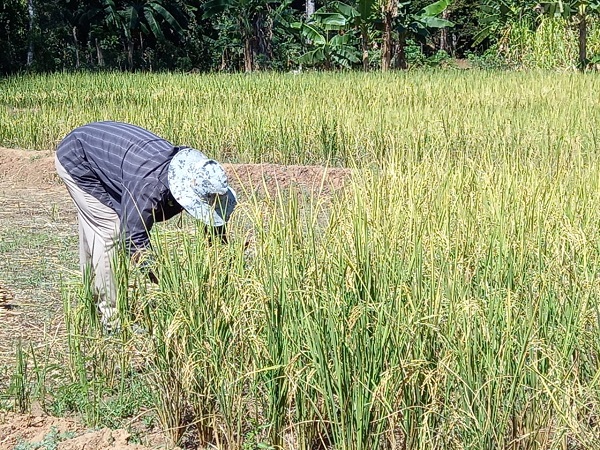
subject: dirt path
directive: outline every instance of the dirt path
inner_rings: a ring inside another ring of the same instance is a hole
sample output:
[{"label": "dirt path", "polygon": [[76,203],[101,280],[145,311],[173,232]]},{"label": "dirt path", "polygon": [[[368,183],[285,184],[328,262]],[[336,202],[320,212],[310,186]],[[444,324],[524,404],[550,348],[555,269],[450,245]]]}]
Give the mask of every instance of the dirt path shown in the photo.
[{"label": "dirt path", "polygon": [[[77,227],[75,211],[68,195],[55,174],[52,152],[42,152],[0,148],[0,392],[7,387],[13,366],[16,344],[20,341],[25,348],[61,345],[64,335],[61,294],[61,280],[78,278],[77,259]],[[326,195],[342,187],[351,173],[346,169],[329,169],[313,166],[284,166],[271,164],[249,165],[224,164],[241,201],[252,192],[264,193],[293,187],[306,192],[316,192]],[[13,449],[18,442],[52,438],[55,429],[63,438],[56,437],[59,449],[75,450],[109,448],[133,449],[141,447],[129,445],[126,432],[104,430],[88,435],[70,420],[52,418],[38,414],[33,416],[0,415],[0,450]]]},{"label": "dirt path", "polygon": [[54,335],[59,324],[55,320],[62,307],[60,299],[60,280],[71,276],[77,266],[76,222],[71,203],[60,185],[19,183],[2,180],[0,184],[0,324],[0,364],[10,361],[19,340],[26,347]]}]

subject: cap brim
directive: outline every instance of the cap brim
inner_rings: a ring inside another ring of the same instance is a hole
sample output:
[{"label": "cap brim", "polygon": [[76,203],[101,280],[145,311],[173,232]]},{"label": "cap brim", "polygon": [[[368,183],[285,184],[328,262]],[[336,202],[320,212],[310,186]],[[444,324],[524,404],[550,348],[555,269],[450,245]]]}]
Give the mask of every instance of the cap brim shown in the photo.
[{"label": "cap brim", "polygon": [[235,192],[231,187],[228,187],[227,192],[222,195],[217,195],[213,206],[201,199],[191,202],[187,205],[183,204],[182,205],[187,212],[195,218],[203,222],[207,225],[214,226],[222,226],[226,224],[237,203]]}]

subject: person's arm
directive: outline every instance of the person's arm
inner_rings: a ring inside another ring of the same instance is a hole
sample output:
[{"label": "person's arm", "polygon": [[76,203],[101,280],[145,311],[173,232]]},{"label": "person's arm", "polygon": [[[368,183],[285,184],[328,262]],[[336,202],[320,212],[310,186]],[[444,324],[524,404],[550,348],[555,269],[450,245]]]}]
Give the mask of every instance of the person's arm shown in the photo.
[{"label": "person's arm", "polygon": [[130,185],[124,187],[121,206],[122,210],[121,228],[122,236],[124,236],[124,243],[133,264],[146,274],[152,283],[158,283],[158,279],[155,273],[152,269],[153,263],[153,257],[147,252],[150,248],[150,231],[155,221],[154,213],[157,204],[160,198],[160,191],[152,186],[147,184],[138,183]]},{"label": "person's arm", "polygon": [[150,238],[149,234],[155,221],[154,214],[154,210],[159,200],[158,198],[159,194],[156,188],[150,185],[138,182],[124,184],[121,202],[121,232],[124,239],[125,246],[131,256],[137,252],[147,250],[150,246]]}]

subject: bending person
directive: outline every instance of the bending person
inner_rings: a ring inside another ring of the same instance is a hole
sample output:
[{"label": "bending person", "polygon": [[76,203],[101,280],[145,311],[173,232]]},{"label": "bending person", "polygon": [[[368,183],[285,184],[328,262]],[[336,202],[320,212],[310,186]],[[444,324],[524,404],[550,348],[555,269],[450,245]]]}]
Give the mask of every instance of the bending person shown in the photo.
[{"label": "bending person", "polygon": [[77,128],[67,135],[57,147],[55,162],[58,174],[65,184],[78,210],[80,267],[83,272],[90,269],[94,279],[94,288],[102,323],[108,331],[118,322],[116,315],[116,285],[111,264],[118,245],[122,242],[133,261],[138,261],[150,244],[149,232],[155,222],[167,220],[184,210],[211,228],[226,242],[225,226],[237,202],[234,190],[229,186],[227,176],[222,166],[196,149],[174,145],[149,131],[134,125],[117,122],[96,122]]}]

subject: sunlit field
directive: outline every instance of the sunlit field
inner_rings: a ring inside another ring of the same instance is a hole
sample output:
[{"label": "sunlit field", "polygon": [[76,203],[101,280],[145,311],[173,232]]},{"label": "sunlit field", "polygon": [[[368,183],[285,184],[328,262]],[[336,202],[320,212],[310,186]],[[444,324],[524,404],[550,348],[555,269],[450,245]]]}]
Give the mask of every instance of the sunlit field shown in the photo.
[{"label": "sunlit field", "polygon": [[600,447],[600,154],[596,146],[600,125],[600,77],[590,74],[431,71],[386,74],[142,75],[111,74],[16,77],[0,81],[0,146],[50,150],[72,127],[103,118],[139,124],[177,143],[195,146],[226,162],[264,162],[345,166],[353,169],[352,181],[329,197],[286,190],[273,195],[259,195],[250,187],[239,195],[241,200],[230,225],[231,245],[211,245],[190,220],[181,228],[158,226],[153,236],[159,285],[148,285],[122,261],[119,270],[123,334],[106,338],[95,325],[85,287],[64,287],[72,379],[90,399],[79,411],[92,421],[98,418],[98,395],[110,386],[120,395],[143,384],[165,433],[176,443],[191,437],[204,448],[377,449],[587,449]]},{"label": "sunlit field", "polygon": [[213,156],[237,162],[322,163],[372,165],[392,155],[418,159],[427,153],[442,158],[447,152],[477,160],[501,157],[524,158],[535,162],[573,149],[587,154],[595,148],[595,135],[600,114],[598,95],[600,78],[595,74],[554,73],[550,72],[502,73],[475,71],[439,71],[380,74],[345,73],[331,74],[196,75],[186,74],[95,74],[32,76],[16,77],[0,80],[0,146],[33,149],[51,149],[74,127],[95,120],[119,120],[139,124],[179,144],[205,149]]}]

